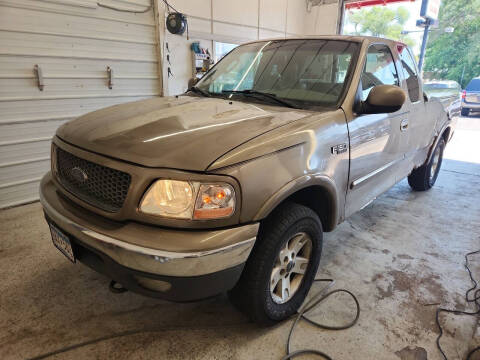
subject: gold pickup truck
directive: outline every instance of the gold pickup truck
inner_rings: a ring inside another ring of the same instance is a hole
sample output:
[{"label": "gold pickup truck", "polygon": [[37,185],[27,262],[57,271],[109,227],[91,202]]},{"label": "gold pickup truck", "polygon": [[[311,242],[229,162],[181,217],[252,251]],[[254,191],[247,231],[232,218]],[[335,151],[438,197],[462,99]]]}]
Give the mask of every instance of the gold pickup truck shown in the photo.
[{"label": "gold pickup truck", "polygon": [[322,233],[334,230],[337,225],[407,176],[413,190],[422,191],[433,187],[439,172],[444,149],[453,132],[453,125],[440,103],[425,96],[412,53],[403,43],[372,37],[323,36],[312,38],[276,39],[251,42],[235,48],[183,95],[150,99],[115,106],[90,113],[61,126],[53,139],[51,154],[51,170],[42,180],[40,192],[42,204],[55,246],[73,262],[79,261],[111,278],[113,289],[131,291],[175,301],[190,301],[228,291],[233,302],[257,322],[270,323],[284,319],[294,313],[303,302],[318,269],[322,247]]}]

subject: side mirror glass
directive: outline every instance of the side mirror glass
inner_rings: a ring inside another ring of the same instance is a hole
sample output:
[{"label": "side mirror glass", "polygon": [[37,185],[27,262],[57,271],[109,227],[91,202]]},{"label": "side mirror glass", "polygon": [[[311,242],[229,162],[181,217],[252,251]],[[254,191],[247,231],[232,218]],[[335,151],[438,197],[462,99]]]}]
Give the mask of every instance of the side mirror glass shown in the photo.
[{"label": "side mirror glass", "polygon": [[360,103],[357,112],[365,114],[388,113],[397,112],[402,106],[406,99],[406,94],[400,87],[393,85],[377,85],[372,88],[366,100],[366,101]]},{"label": "side mirror glass", "polygon": [[193,77],[189,79],[188,84],[188,89],[189,89],[196,85],[197,82],[198,84],[199,79],[194,77]]}]

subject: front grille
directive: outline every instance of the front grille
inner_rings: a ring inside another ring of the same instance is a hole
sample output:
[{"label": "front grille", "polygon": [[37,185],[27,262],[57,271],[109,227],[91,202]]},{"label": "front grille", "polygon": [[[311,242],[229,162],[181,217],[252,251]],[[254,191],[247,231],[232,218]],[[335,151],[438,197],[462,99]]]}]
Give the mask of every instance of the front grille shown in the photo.
[{"label": "front grille", "polygon": [[56,169],[58,178],[62,185],[70,192],[82,200],[94,206],[109,212],[116,212],[122,208],[131,182],[131,176],[127,173],[100,165],[78,157],[57,147],[56,148]]}]

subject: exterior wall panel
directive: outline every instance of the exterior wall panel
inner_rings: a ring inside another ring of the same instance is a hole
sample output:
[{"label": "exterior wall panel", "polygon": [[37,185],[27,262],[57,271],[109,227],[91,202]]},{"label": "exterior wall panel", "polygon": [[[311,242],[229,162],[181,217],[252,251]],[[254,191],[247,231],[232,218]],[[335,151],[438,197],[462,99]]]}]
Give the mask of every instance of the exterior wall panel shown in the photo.
[{"label": "exterior wall panel", "polygon": [[[121,12],[101,7],[94,0],[0,0],[0,208],[21,204],[38,199],[38,187],[41,176],[49,169],[50,141],[58,126],[69,120],[91,111],[117,104],[161,95],[161,89],[158,71],[157,41],[153,10],[137,14]],[[124,9],[141,10],[149,6],[151,0],[100,0],[101,4]],[[43,72],[44,86],[43,92],[39,90],[33,68],[37,63]],[[107,67],[113,68],[113,88],[109,90]]]}]

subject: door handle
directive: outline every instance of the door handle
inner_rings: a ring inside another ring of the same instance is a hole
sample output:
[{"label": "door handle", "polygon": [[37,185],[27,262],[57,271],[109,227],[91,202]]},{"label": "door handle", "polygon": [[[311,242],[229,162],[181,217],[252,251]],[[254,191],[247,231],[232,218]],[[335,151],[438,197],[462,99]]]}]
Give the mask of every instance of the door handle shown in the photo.
[{"label": "door handle", "polygon": [[400,130],[403,132],[407,130],[408,129],[409,123],[408,119],[403,119],[400,124]]}]

